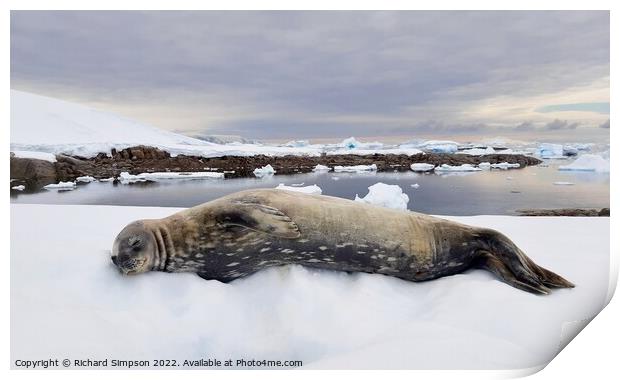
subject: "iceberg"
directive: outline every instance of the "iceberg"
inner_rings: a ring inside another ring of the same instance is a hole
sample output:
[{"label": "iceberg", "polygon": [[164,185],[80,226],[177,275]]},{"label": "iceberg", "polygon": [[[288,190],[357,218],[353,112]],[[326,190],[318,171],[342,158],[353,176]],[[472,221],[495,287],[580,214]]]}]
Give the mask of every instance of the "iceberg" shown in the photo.
[{"label": "iceberg", "polygon": [[610,173],[610,162],[604,158],[599,155],[591,154],[583,154],[570,164],[558,167],[558,170],[565,171],[588,171],[604,173]]},{"label": "iceberg", "polygon": [[254,175],[259,178],[275,174],[276,172],[273,167],[269,164],[260,168],[256,168],[253,172]]},{"label": "iceberg", "polygon": [[327,166],[319,164],[317,164],[313,169],[313,170],[311,171],[316,172],[330,171],[331,169]]},{"label": "iceberg", "polygon": [[19,191],[21,191],[25,190],[25,186],[23,185],[19,185],[11,187],[11,189]]},{"label": "iceberg", "polygon": [[453,141],[433,140],[429,140],[420,144],[418,148],[434,153],[454,153],[458,151],[458,143]]},{"label": "iceberg", "polygon": [[361,198],[356,194],[355,201],[400,210],[407,210],[407,205],[409,201],[408,195],[403,192],[401,187],[397,185],[390,185],[380,182],[368,187],[369,192],[365,197]]},{"label": "iceberg", "polygon": [[543,158],[556,158],[563,157],[564,152],[563,150],[563,146],[559,144],[543,143],[539,145],[537,152],[538,155]]}]

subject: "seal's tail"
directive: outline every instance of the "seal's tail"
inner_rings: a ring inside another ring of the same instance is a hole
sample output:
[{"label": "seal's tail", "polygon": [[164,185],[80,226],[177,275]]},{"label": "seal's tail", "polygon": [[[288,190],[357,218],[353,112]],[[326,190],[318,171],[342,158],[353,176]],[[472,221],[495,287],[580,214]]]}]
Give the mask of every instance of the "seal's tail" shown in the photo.
[{"label": "seal's tail", "polygon": [[537,294],[549,294],[552,288],[573,288],[575,285],[559,275],[536,264],[528,257],[509,239],[497,231],[487,230],[490,236],[487,236],[487,248],[479,251],[479,255],[477,263],[478,267],[488,270],[496,275],[506,283],[516,288]]}]

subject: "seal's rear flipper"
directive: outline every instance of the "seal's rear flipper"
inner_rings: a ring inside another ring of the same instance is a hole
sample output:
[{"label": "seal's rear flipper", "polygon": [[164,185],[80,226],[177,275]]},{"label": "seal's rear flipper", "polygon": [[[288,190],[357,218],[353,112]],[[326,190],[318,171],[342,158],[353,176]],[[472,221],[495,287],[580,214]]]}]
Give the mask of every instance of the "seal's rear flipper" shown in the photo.
[{"label": "seal's rear flipper", "polygon": [[550,289],[546,287],[542,284],[533,282],[531,279],[525,278],[518,278],[509,268],[506,264],[489,252],[480,252],[480,255],[477,260],[476,265],[478,268],[485,269],[493,273],[506,283],[516,288],[535,294],[543,294],[545,295],[550,294]]},{"label": "seal's rear flipper", "polygon": [[575,286],[573,283],[565,279],[561,276],[534,263],[530,258],[523,254],[529,266],[536,272],[543,283],[546,286],[554,288],[574,288]]},{"label": "seal's rear flipper", "polygon": [[217,221],[223,225],[240,226],[272,235],[276,237],[287,239],[294,239],[299,238],[301,234],[297,225],[286,215],[281,211],[276,208],[258,203],[236,201],[233,206],[224,210],[217,216]]}]

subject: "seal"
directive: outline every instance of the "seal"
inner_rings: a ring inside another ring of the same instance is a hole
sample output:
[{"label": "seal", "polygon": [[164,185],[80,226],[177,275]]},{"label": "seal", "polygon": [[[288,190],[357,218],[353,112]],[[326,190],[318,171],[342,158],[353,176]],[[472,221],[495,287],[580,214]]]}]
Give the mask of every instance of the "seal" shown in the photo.
[{"label": "seal", "polygon": [[112,248],[112,261],[123,274],[136,274],[152,271],[175,272],[194,272],[204,279],[228,282],[251,274],[265,268],[290,264],[298,264],[308,267],[353,272],[364,272],[388,275],[411,281],[423,281],[460,273],[470,268],[482,268],[494,273],[499,279],[516,288],[536,294],[549,294],[551,288],[573,288],[573,284],[560,276],[536,264],[528,257],[505,235],[492,229],[470,226],[410,211],[402,211],[379,207],[334,197],[271,189],[259,189],[239,192],[187,209],[162,219],[140,220],[129,224],[117,236]]}]

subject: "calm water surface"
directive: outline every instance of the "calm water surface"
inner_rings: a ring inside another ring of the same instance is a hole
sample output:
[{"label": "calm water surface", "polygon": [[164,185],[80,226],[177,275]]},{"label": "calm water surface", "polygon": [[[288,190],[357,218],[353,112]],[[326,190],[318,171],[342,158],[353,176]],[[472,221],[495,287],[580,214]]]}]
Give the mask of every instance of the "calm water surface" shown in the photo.
[{"label": "calm water surface", "polygon": [[[596,208],[609,207],[609,174],[585,172],[563,172],[557,170],[557,164],[552,164],[547,167],[539,166],[513,170],[497,170],[469,173],[438,174],[394,173],[353,174],[337,173],[314,173],[284,176],[276,176],[259,179],[252,178],[217,180],[175,180],[126,185],[107,183],[80,184],[76,190],[70,191],[43,190],[35,193],[23,193],[11,190],[11,203],[71,204],[151,206],[172,207],[190,207],[241,190],[255,188],[272,188],[281,183],[288,185],[298,184],[311,185],[316,184],[323,190],[323,194],[351,199],[357,194],[362,197],[368,193],[368,187],[378,182],[399,185],[410,198],[409,209],[429,214],[444,215],[515,214],[516,210],[528,208]],[[570,182],[575,184],[567,186],[554,185],[553,182]],[[419,188],[412,188],[412,184],[418,184]]]}]

